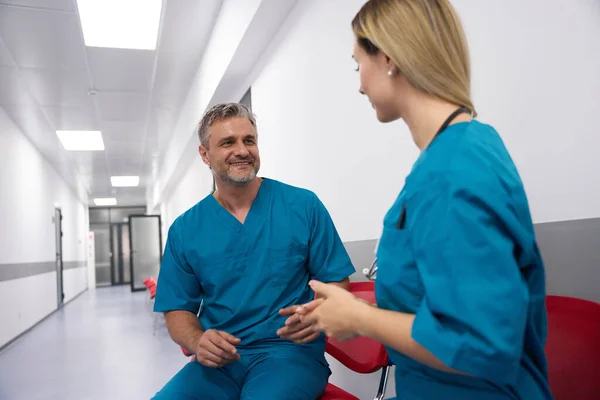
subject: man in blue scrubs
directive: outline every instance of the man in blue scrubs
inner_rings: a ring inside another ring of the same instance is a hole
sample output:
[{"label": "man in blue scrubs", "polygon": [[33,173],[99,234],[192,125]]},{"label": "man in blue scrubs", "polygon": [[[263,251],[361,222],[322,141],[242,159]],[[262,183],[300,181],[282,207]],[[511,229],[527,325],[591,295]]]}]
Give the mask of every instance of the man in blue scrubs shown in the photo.
[{"label": "man in blue scrubs", "polygon": [[311,301],[314,295],[308,284],[310,278],[347,288],[354,268],[327,211],[315,194],[274,180],[256,177],[260,166],[255,117],[242,104],[220,104],[208,111],[199,124],[200,156],[212,171],[218,189],[177,218],[170,228],[157,285],[155,312],[164,312],[169,333],[175,342],[196,355],[196,362],[190,362],[156,395],[155,399],[261,399],[284,399],[313,400],[319,397],[326,385],[330,372],[324,357],[325,337],[314,332],[294,315],[296,306]]}]

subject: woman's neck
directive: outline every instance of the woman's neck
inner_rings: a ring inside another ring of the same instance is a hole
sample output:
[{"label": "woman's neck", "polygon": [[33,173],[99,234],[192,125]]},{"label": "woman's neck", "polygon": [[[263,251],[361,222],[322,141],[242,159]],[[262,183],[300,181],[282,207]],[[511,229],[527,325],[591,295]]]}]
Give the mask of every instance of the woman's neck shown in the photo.
[{"label": "woman's neck", "polygon": [[[417,100],[412,102],[411,104],[403,114],[403,118],[407,124],[417,147],[422,151],[429,145],[444,122],[451,114],[459,108],[459,106],[434,97],[420,93],[416,95]],[[473,120],[470,114],[463,113],[456,116],[450,123],[450,125],[461,122],[467,122]]]}]

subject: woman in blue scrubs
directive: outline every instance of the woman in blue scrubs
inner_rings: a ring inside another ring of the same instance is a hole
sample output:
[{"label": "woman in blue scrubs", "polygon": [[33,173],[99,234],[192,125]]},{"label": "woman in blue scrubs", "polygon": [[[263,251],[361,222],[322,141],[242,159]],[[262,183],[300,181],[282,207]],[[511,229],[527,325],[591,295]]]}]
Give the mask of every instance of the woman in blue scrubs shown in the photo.
[{"label": "woman in blue scrubs", "polygon": [[365,304],[343,290],[312,281],[310,286],[323,297],[300,308],[301,318],[329,336],[343,341],[361,334],[384,343],[396,368],[396,390],[398,399],[551,399],[544,348],[546,328],[544,265],[537,245],[525,190],[516,168],[499,135],[492,127],[474,119],[476,112],[470,97],[470,65],[467,45],[459,19],[448,0],[369,0],[351,22],[355,37],[354,57],[360,72],[360,92],[369,98],[380,122],[404,119],[420,153],[399,195],[385,217],[377,252],[376,306]]}]

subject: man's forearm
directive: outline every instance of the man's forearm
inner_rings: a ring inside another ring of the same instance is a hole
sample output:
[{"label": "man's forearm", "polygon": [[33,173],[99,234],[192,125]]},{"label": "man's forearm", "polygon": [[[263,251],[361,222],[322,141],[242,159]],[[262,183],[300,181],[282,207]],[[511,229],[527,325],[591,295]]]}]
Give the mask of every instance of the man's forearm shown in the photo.
[{"label": "man's forearm", "polygon": [[187,350],[192,353],[196,351],[196,345],[200,337],[204,331],[200,322],[197,316],[191,312],[180,310],[170,311],[165,313],[166,324],[171,338],[178,344]]},{"label": "man's forearm", "polygon": [[[349,290],[350,283],[350,279],[349,278],[345,278],[344,280],[337,282],[327,282],[327,284],[337,286],[347,291]],[[316,298],[320,298],[321,297],[317,295]]]},{"label": "man's forearm", "polygon": [[334,285],[339,287],[343,289],[348,291],[349,289],[350,284],[350,280],[349,278],[345,278],[344,280],[337,282],[329,282],[330,285]]}]

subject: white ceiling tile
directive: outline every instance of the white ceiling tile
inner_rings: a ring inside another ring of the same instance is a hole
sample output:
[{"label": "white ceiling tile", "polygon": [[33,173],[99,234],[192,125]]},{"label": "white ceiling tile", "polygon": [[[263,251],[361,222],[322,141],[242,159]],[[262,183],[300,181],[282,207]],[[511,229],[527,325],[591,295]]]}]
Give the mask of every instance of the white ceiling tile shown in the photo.
[{"label": "white ceiling tile", "polygon": [[127,142],[140,143],[140,138],[143,138],[145,126],[145,121],[108,121],[102,120],[100,123],[100,127],[105,137],[105,141],[115,143]]},{"label": "white ceiling tile", "polygon": [[139,175],[141,171],[140,170],[140,164],[139,159],[133,160],[129,157],[130,158],[118,159],[109,159],[110,170],[112,175],[118,176],[125,175],[129,176],[134,175]]},{"label": "white ceiling tile", "polygon": [[101,119],[112,121],[143,121],[146,119],[149,100],[149,95],[144,93],[124,92],[99,92],[96,98]]},{"label": "white ceiling tile", "polygon": [[54,130],[99,130],[99,124],[95,116],[95,113],[91,99],[77,107],[41,107],[51,125]]},{"label": "white ceiling tile", "polygon": [[9,52],[4,43],[1,37],[0,38],[0,66],[8,66],[13,67],[17,65],[13,62],[13,61],[12,57]]},{"label": "white ceiling tile", "polygon": [[101,91],[120,91],[149,92],[151,89],[155,52],[151,51],[97,48],[88,47],[87,50],[90,67],[95,88]]},{"label": "white ceiling tile", "polygon": [[105,146],[105,150],[108,158],[112,160],[123,161],[121,160],[134,159],[137,163],[141,159],[140,155],[141,147],[140,142],[124,142],[106,141]]},{"label": "white ceiling tile", "polygon": [[0,106],[11,105],[35,105],[34,100],[29,96],[27,87],[25,83],[22,79],[18,68],[8,67],[0,67]]},{"label": "white ceiling tile", "polygon": [[53,68],[71,70],[80,70],[86,68],[85,48],[77,14],[73,13],[54,12],[42,11],[30,8],[20,8],[0,5],[0,34],[18,66],[32,68]]},{"label": "white ceiling tile", "polygon": [[21,6],[35,8],[39,9],[54,10],[71,11],[75,11],[74,0],[0,0],[0,4],[4,4]]},{"label": "white ceiling tile", "polygon": [[161,53],[158,60],[154,87],[155,97],[160,100],[162,107],[177,107],[185,97],[189,91],[191,82],[197,72],[201,58],[196,58],[190,55],[178,54]]},{"label": "white ceiling tile", "polygon": [[87,70],[73,71],[21,68],[22,77],[29,86],[31,94],[41,106],[77,106],[88,102],[89,82]]},{"label": "white ceiling tile", "polygon": [[222,0],[205,0],[201,1],[193,0],[171,0],[165,3],[163,23],[159,47],[161,51],[184,53],[200,54],[207,44],[215,22],[223,2]]}]

